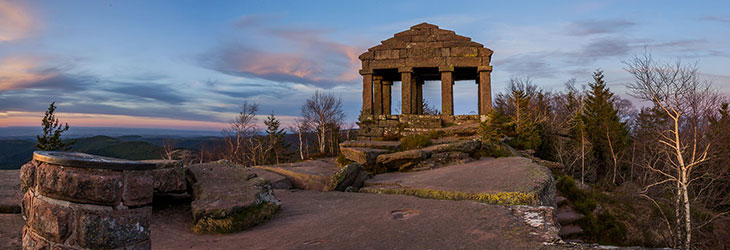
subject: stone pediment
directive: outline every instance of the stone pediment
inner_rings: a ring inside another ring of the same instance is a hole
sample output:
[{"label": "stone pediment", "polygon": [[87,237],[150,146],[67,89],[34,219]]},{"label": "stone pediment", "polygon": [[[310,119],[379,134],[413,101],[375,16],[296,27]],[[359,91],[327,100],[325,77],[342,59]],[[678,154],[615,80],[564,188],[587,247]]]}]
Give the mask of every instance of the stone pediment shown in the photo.
[{"label": "stone pediment", "polygon": [[359,57],[362,61],[362,71],[370,71],[376,69],[426,67],[438,67],[443,68],[488,66],[493,51],[476,42],[471,41],[469,37],[458,35],[453,31],[441,29],[437,25],[422,23],[412,27],[408,30],[396,34],[392,37],[369,49]]}]

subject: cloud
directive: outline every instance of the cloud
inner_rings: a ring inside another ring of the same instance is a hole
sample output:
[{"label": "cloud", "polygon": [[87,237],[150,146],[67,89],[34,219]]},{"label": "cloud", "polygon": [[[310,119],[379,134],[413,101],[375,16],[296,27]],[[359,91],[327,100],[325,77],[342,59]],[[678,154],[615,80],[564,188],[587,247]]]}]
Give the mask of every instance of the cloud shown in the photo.
[{"label": "cloud", "polygon": [[[273,27],[261,26],[266,22],[256,21],[261,17],[243,19],[236,24],[247,34],[247,42],[230,42],[200,56],[200,63],[205,67],[227,74],[236,76],[255,77],[280,82],[293,82],[328,88],[347,83],[353,82],[359,78],[358,70],[360,65],[358,55],[365,50],[335,42],[324,37],[333,32],[326,30],[287,27]],[[273,51],[263,48],[277,48]]]},{"label": "cloud", "polygon": [[22,6],[21,1],[7,0],[0,0],[0,42],[6,42],[21,39],[29,36],[36,27],[36,23],[29,13],[26,6]]},{"label": "cloud", "polygon": [[585,20],[573,22],[567,25],[564,32],[568,35],[575,36],[587,36],[599,34],[608,34],[617,33],[625,30],[638,24],[634,22],[623,20]]},{"label": "cloud", "polygon": [[173,88],[167,85],[148,83],[115,83],[118,85],[109,89],[110,91],[131,96],[155,100],[170,104],[179,104],[186,101],[186,99],[183,95]]},{"label": "cloud", "polygon": [[725,23],[730,23],[730,16],[705,16],[698,18],[701,20],[718,22]]},{"label": "cloud", "polygon": [[612,38],[610,39],[599,39],[593,40],[584,46],[582,55],[580,56],[593,58],[598,57],[603,57],[620,56],[627,55],[632,49],[628,41],[623,39],[618,39]]},{"label": "cloud", "polygon": [[39,64],[37,59],[30,57],[10,57],[0,61],[0,92],[8,90],[27,88],[32,86],[44,80],[57,76],[57,73],[53,72],[49,72],[49,70],[43,70],[39,68]]}]

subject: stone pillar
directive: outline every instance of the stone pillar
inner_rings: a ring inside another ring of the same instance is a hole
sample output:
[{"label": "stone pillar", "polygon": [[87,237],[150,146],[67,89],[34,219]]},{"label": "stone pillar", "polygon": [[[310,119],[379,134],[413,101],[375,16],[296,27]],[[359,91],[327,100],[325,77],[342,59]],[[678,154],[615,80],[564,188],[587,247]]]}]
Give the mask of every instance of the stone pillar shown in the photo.
[{"label": "stone pillar", "polygon": [[479,115],[487,115],[491,110],[492,101],[491,96],[491,76],[490,76],[492,69],[491,65],[486,67],[478,67],[479,77]]},{"label": "stone pillar", "polygon": [[381,76],[373,76],[374,95],[373,106],[373,113],[376,115],[382,115],[383,113],[383,93],[382,88],[383,90],[382,81],[383,77]]},{"label": "stone pillar", "polygon": [[363,77],[363,97],[362,114],[366,115],[370,115],[373,114],[373,98],[372,93],[373,95],[372,82],[372,73],[361,73]]},{"label": "stone pillar", "polygon": [[423,91],[424,79],[421,77],[416,77],[415,79],[416,81],[416,85],[415,83],[416,91],[415,89],[416,96],[414,104],[417,108],[415,113],[421,115],[423,114]]},{"label": "stone pillar", "polygon": [[454,116],[453,91],[453,87],[454,83],[453,76],[453,70],[444,69],[446,70],[441,70],[441,105],[442,103],[441,111],[442,115]]},{"label": "stone pillar", "polygon": [[22,167],[20,177],[25,194],[21,203],[23,215],[26,222],[22,232],[22,244],[24,249],[151,249],[150,230],[154,181],[150,172],[156,164],[131,161],[71,152],[35,151],[32,161]]},{"label": "stone pillar", "polygon": [[387,116],[391,115],[391,104],[392,100],[391,99],[391,95],[392,81],[382,81],[383,89],[383,97],[382,95],[383,102],[383,114]]},{"label": "stone pillar", "polygon": [[412,105],[412,86],[414,83],[412,77],[412,69],[400,69],[401,75],[402,88],[401,95],[401,110],[402,114],[412,114],[411,103]]}]

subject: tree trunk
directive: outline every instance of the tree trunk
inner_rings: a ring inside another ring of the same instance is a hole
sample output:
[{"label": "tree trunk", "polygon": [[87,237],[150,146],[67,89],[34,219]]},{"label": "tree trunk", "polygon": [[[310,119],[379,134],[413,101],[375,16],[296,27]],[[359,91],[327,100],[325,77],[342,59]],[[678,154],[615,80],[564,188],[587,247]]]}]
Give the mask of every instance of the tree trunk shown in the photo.
[{"label": "tree trunk", "polygon": [[691,237],[691,228],[692,230],[691,223],[690,202],[688,198],[688,187],[687,189],[688,176],[685,174],[683,174],[682,179],[683,182],[681,186],[682,187],[683,199],[685,214],[685,220],[684,222],[685,232],[684,249],[690,249]]},{"label": "tree trunk", "polygon": [[301,127],[298,131],[299,147],[299,152],[301,160],[304,160],[305,158],[303,150],[303,147],[302,134]]}]

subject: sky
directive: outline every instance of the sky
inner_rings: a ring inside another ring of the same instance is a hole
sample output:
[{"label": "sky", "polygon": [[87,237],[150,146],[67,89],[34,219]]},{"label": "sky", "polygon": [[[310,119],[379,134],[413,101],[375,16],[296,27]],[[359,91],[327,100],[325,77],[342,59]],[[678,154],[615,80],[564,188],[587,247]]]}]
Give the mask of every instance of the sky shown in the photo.
[{"label": "sky", "polygon": [[[626,96],[625,84],[631,80],[621,61],[648,51],[661,60],[677,60],[698,63],[702,73],[722,93],[730,92],[730,1],[171,1],[30,1],[0,0],[0,126],[39,126],[45,110],[55,100],[58,118],[72,126],[218,130],[226,127],[239,111],[243,102],[258,103],[260,118],[273,113],[287,125],[300,114],[300,105],[316,91],[331,92],[341,97],[348,123],[355,123],[361,106],[360,54],[397,33],[422,22],[427,22],[469,37],[493,50],[492,96],[504,90],[509,79],[527,77],[544,90],[561,91],[566,81],[574,78],[578,84],[588,84],[595,69],[602,69],[609,87],[620,96]],[[469,114],[476,111],[476,86],[473,81],[455,83],[455,114]],[[434,106],[440,107],[439,83],[426,82],[423,97]],[[399,103],[399,90],[393,92],[393,104]]]}]

